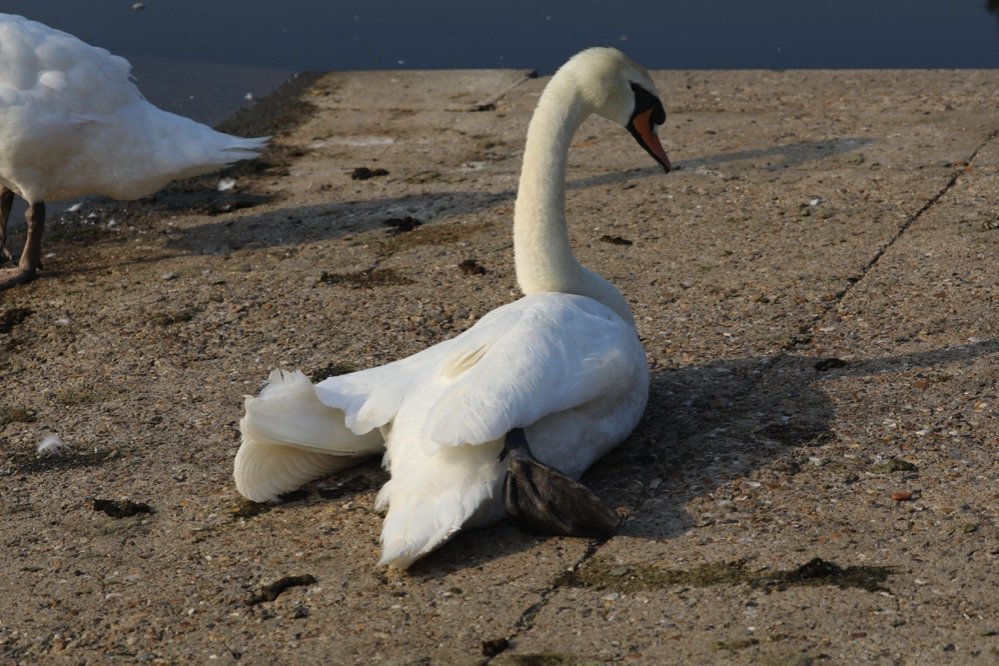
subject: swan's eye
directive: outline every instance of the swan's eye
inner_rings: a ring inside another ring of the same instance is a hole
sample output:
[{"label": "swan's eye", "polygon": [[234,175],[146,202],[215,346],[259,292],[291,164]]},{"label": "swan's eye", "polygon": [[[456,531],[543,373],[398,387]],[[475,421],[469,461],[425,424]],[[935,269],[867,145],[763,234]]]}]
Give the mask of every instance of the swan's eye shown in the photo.
[{"label": "swan's eye", "polygon": [[658,97],[644,88],[640,85],[632,82],[630,86],[634,94],[635,100],[635,106],[631,118],[633,119],[637,116],[648,111],[652,112],[650,118],[652,125],[656,126],[664,124],[666,119],[666,114],[663,106]]}]

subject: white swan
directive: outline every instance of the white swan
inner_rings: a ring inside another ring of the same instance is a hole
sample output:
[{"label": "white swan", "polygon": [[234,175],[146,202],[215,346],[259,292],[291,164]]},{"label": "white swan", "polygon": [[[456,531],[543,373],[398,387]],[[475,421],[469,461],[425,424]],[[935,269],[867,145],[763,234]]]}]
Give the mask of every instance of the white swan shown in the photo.
[{"label": "white swan", "polygon": [[327,379],[314,387],[302,373],[274,370],[259,397],[248,397],[240,424],[243,440],[234,462],[237,491],[253,501],[269,500],[323,474],[357,463],[360,457],[383,452],[392,477],[379,492],[376,506],[388,509],[382,533],[383,563],[404,569],[464,527],[494,522],[508,512],[531,529],[567,534],[604,534],[617,525],[617,516],[574,480],[631,432],[643,413],[648,393],[647,361],[627,302],[609,282],[581,266],[571,251],[564,218],[564,179],[567,151],[576,128],[593,112],[623,124],[668,172],[670,164],[655,132],[666,116],[649,73],[615,49],[594,47],[573,57],[555,74],[543,92],[529,128],[514,222],[516,270],[525,297],[490,312],[466,332],[414,355],[383,366]]},{"label": "white swan", "polygon": [[204,125],[159,109],[145,100],[130,78],[130,64],[124,59],[89,45],[69,34],[16,15],[0,14],[0,260],[13,258],[6,246],[7,223],[15,193],[30,204],[26,214],[28,233],[18,267],[0,271],[0,290],[34,279],[41,262],[41,242],[45,218],[45,201],[97,193],[126,201],[152,194],[170,181],[207,173],[241,159],[256,157],[266,144],[267,138],[244,139],[217,132]]}]

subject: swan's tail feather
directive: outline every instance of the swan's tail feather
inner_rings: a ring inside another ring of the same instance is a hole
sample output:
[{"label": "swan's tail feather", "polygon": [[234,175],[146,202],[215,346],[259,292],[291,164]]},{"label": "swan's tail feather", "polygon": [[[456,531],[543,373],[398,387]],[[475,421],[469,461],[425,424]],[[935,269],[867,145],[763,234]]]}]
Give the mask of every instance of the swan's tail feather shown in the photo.
[{"label": "swan's tail feather", "polygon": [[[427,458],[420,447],[411,447],[406,452],[411,454],[407,460],[392,461],[392,479],[378,495],[378,508],[388,506],[381,537],[383,549],[379,564],[404,569],[444,543],[462,528],[491,523],[503,516],[503,508],[498,499],[502,483],[502,472],[495,463],[501,444],[496,443],[444,449]],[[441,479],[447,479],[446,485],[442,484]]]},{"label": "swan's tail feather", "polygon": [[257,158],[266,147],[271,137],[242,138],[230,135],[226,135],[231,142],[223,148],[223,153],[227,163],[239,160]]},{"label": "swan's tail feather", "polygon": [[384,449],[381,435],[376,430],[358,437],[344,426],[343,413],[320,402],[310,381],[300,372],[287,372],[275,370],[270,376],[268,384],[257,397],[248,397],[245,406],[246,412],[240,423],[243,440],[235,459],[234,474],[237,490],[244,496],[254,501],[271,500],[316,478],[361,462],[365,456],[379,453]]},{"label": "swan's tail feather", "polygon": [[148,148],[148,181],[161,187],[171,180],[176,180],[204,175],[241,160],[257,158],[267,146],[270,137],[243,138],[218,131],[208,126],[185,117],[165,111],[143,101],[135,107],[137,115],[135,124],[146,129],[146,133],[152,139]]},{"label": "swan's tail feather", "polygon": [[446,498],[437,497],[410,505],[396,504],[396,511],[391,508],[385,519],[382,534],[382,556],[378,564],[391,566],[400,569],[406,569],[414,562],[439,546],[460,530],[463,524],[461,515],[457,514],[452,515],[450,520],[443,520],[443,515],[429,523],[427,517],[439,516],[440,511],[451,513],[452,507],[443,503]]},{"label": "swan's tail feather", "polygon": [[257,158],[266,147],[270,137],[242,138],[216,131],[206,126],[202,126],[203,140],[198,149],[190,151],[185,157],[189,161],[175,178],[191,177],[212,172],[241,160]]},{"label": "swan's tail feather", "polygon": [[237,490],[247,499],[257,502],[272,501],[282,494],[289,492],[312,480],[340,470],[360,462],[359,458],[328,455],[282,445],[264,444],[245,438],[235,458],[234,474]]}]

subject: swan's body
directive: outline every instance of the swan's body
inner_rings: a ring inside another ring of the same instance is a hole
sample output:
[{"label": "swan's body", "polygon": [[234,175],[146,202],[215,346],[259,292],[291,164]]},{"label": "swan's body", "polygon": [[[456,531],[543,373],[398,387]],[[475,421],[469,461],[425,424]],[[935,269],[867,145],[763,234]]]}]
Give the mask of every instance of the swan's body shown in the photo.
[{"label": "swan's body", "polygon": [[[507,432],[522,427],[536,457],[575,479],[631,432],[644,410],[648,388],[647,362],[634,328],[603,304],[574,294],[542,293],[525,297],[491,312],[463,334],[394,363],[325,380],[314,387],[303,374],[274,371],[259,398],[248,400],[241,427],[244,439],[236,459],[237,489],[251,500],[267,501],[316,477],[358,461],[355,456],[385,451],[391,478],[379,493],[377,507],[389,507],[383,530],[384,562],[404,566],[436,547],[461,528],[492,523],[504,515],[501,491],[507,466],[499,460]],[[366,439],[343,438],[342,423],[350,433],[367,433]],[[335,452],[346,457],[322,455]]]},{"label": "swan's body", "polygon": [[11,258],[5,246],[7,218],[14,193],[28,201],[28,238],[19,268],[0,274],[0,288],[30,280],[38,268],[45,202],[95,193],[127,201],[152,194],[170,181],[208,173],[236,161],[257,156],[267,142],[265,138],[245,139],[223,134],[195,121],[164,111],[146,101],[130,78],[130,64],[123,58],[87,44],[73,36],[19,16],[0,13],[0,208],[0,252]]},{"label": "swan's body", "polygon": [[[548,84],[530,125],[515,215],[514,233],[518,280],[526,297],[492,311],[463,334],[394,363],[325,380],[314,386],[300,373],[274,372],[258,398],[248,398],[241,426],[243,441],[234,463],[237,490],[254,501],[270,500],[314,478],[355,463],[360,457],[384,451],[391,478],[379,492],[377,506],[388,509],[382,534],[383,563],[403,568],[438,546],[463,527],[491,523],[508,513],[532,513],[525,522],[571,533],[601,531],[606,525],[559,528],[580,523],[557,513],[588,513],[597,499],[552,468],[574,479],[629,435],[642,415],[648,395],[648,367],[627,302],[609,282],[582,267],[571,253],[564,218],[565,157],[574,131],[592,111],[626,124],[667,171],[670,165],[654,131],[665,117],[647,72],[614,49],[589,49],[569,61]],[[532,451],[541,462],[530,488],[508,488]]]}]

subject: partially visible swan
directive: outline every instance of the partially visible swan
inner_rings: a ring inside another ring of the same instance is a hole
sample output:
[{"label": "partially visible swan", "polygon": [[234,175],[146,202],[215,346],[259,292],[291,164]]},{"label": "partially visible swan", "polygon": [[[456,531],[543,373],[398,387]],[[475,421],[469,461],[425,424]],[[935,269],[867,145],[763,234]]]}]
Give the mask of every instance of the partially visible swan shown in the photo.
[{"label": "partially visible swan", "polygon": [[41,242],[45,219],[45,202],[94,193],[128,201],[154,193],[172,180],[208,173],[240,159],[257,157],[268,138],[243,139],[218,132],[195,121],[163,111],[146,101],[130,78],[130,64],[124,59],[89,45],[69,34],[16,15],[0,14],[0,260],[13,258],[6,245],[8,220],[15,193],[27,201],[27,238],[17,268],[0,270],[0,290],[34,279],[41,264]]},{"label": "partially visible swan", "polygon": [[671,165],[655,131],[666,120],[663,107],[649,73],[614,48],[593,48],[577,54],[554,75],[542,94],[529,127],[514,219],[514,245],[518,283],[526,296],[493,311],[459,336],[387,365],[327,379],[314,387],[302,373],[274,370],[259,397],[247,397],[241,425],[243,440],[235,459],[234,474],[237,490],[252,501],[270,500],[324,474],[355,464],[364,456],[383,452],[392,477],[378,493],[377,508],[388,508],[382,532],[382,563],[404,569],[465,527],[490,523],[508,513],[530,529],[565,534],[608,534],[618,523],[617,515],[574,479],[631,433],[643,413],[648,393],[648,368],[629,305],[615,287],[580,264],[572,254],[564,217],[564,182],[567,152],[574,132],[591,112],[623,124],[667,172]]}]

